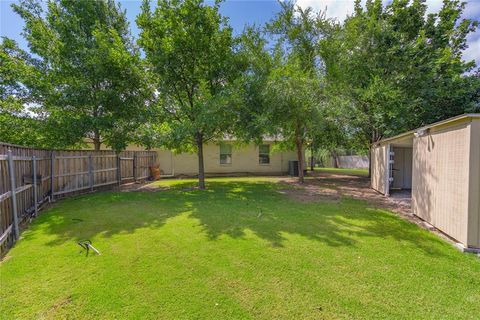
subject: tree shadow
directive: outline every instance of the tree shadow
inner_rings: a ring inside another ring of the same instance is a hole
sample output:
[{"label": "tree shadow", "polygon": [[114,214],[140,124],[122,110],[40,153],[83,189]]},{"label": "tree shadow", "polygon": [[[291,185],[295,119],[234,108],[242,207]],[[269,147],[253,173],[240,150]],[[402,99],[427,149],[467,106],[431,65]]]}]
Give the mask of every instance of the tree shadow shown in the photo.
[{"label": "tree shadow", "polygon": [[89,239],[99,235],[105,238],[109,238],[115,235],[132,233],[141,228],[161,228],[168,219],[182,213],[183,206],[178,206],[176,201],[171,196],[161,196],[157,197],[153,193],[133,192],[124,193],[112,192],[104,192],[89,195],[85,195],[61,200],[46,212],[40,215],[36,220],[32,232],[25,233],[22,237],[27,240],[36,236],[36,226],[42,231],[46,230],[50,234],[55,235],[54,239],[49,241],[47,245],[59,245],[69,241],[77,241]]},{"label": "tree shadow", "polygon": [[26,240],[36,236],[36,228],[55,236],[46,244],[53,246],[67,242],[88,239],[98,236],[108,238],[115,235],[132,233],[141,228],[160,229],[170,218],[187,213],[189,218],[196,219],[210,241],[216,241],[223,236],[240,239],[247,237],[248,230],[274,247],[281,248],[285,245],[289,235],[298,235],[334,247],[354,247],[367,238],[388,239],[410,244],[421,249],[425,254],[440,256],[446,243],[416,226],[386,211],[372,208],[364,201],[345,198],[338,202],[325,201],[306,203],[293,200],[278,191],[286,189],[286,185],[267,182],[232,181],[220,182],[208,182],[208,190],[199,190],[191,188],[192,182],[180,183],[170,190],[163,192],[107,192],[73,198],[62,201],[38,218],[32,231],[24,235]]},{"label": "tree shadow", "polygon": [[[271,184],[261,187],[270,190],[267,194],[250,185],[243,186],[243,191],[239,194],[231,192],[238,188],[225,185],[217,189],[215,195],[211,194],[207,199],[199,193],[189,195],[194,198],[191,216],[199,220],[210,239],[214,240],[223,235],[227,235],[234,238],[245,237],[245,231],[249,230],[275,247],[282,247],[284,243],[286,234],[296,234],[334,247],[347,246],[356,246],[358,242],[365,238],[392,239],[398,242],[407,242],[428,254],[441,255],[443,251],[438,246],[448,246],[444,241],[413,224],[400,218],[394,214],[387,211],[371,207],[366,201],[343,198],[341,202],[324,201],[307,203],[292,200],[275,191],[286,188]],[[229,198],[229,211],[213,210],[212,206],[218,199]]]}]

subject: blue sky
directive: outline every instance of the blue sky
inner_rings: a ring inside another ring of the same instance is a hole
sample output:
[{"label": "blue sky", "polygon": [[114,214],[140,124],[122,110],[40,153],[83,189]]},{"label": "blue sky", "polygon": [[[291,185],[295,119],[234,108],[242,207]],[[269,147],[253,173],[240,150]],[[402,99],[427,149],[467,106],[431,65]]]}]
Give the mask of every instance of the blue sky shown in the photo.
[{"label": "blue sky", "polygon": [[[228,0],[221,5],[221,13],[229,18],[230,23],[236,33],[240,33],[244,28],[245,24],[250,24],[255,23],[261,25],[268,21],[280,10],[280,6],[277,1],[261,0],[248,1]],[[10,6],[17,1],[13,0],[0,0],[0,35],[14,39],[20,44],[22,48],[27,48],[27,45],[21,36],[23,25],[23,20],[14,13]],[[126,11],[132,32],[134,36],[138,35],[139,31],[136,25],[135,20],[136,16],[140,13],[141,0],[117,0]],[[206,1],[209,2],[213,3],[213,1]]]},{"label": "blue sky", "polygon": [[[229,18],[232,27],[237,34],[242,31],[245,25],[254,23],[261,25],[268,21],[280,10],[280,6],[276,0],[226,0],[221,7],[221,13]],[[22,38],[21,34],[23,26],[23,21],[12,10],[10,6],[16,0],[0,0],[0,36],[6,36],[15,40],[19,43],[22,48],[27,48],[26,42]],[[345,16],[353,11],[353,4],[354,0],[297,0],[297,4],[303,7],[310,6],[316,10],[326,10],[328,17],[336,18],[341,21]],[[136,36],[139,32],[135,23],[135,18],[140,11],[141,0],[120,0],[121,5],[126,11],[133,35]],[[463,57],[467,60],[476,60],[480,66],[480,30],[468,37],[469,48],[465,52]],[[480,0],[469,0],[463,17],[480,20]],[[430,12],[436,12],[441,8],[442,0],[427,0],[427,4]],[[390,0],[382,0],[387,3]]]}]

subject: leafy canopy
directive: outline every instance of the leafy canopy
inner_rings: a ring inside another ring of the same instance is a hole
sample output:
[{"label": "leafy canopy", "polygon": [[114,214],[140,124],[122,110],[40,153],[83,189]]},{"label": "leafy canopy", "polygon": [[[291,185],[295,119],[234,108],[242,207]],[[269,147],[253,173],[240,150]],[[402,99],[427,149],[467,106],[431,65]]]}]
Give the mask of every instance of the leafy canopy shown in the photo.
[{"label": "leafy canopy", "polygon": [[327,73],[328,81],[338,96],[344,99],[343,108],[344,122],[350,127],[352,132],[357,132],[365,146],[384,137],[463,113],[478,110],[478,91],[480,83],[477,77],[470,74],[476,64],[472,61],[468,62],[462,61],[462,53],[466,46],[466,36],[475,30],[478,22],[460,18],[466,5],[456,0],[446,0],[440,12],[427,15],[425,1],[421,0],[408,1],[396,0],[385,6],[378,0],[368,0],[364,8],[357,0],[354,13],[346,19],[344,23],[334,25],[329,37],[322,40],[320,45]]},{"label": "leafy canopy", "polygon": [[141,30],[139,43],[143,49],[152,72],[157,96],[156,107],[164,120],[145,127],[145,132],[159,136],[156,140],[162,146],[181,151],[196,150],[199,158],[199,187],[204,187],[203,176],[204,172],[202,147],[205,142],[222,137],[230,129],[236,96],[233,84],[239,75],[237,62],[235,58],[235,40],[226,19],[219,14],[219,2],[215,2],[212,6],[206,5],[200,0],[159,0],[156,8],[152,11],[148,0],[142,4],[142,12],[137,18],[137,23]]},{"label": "leafy canopy", "polygon": [[198,136],[204,142],[220,136],[228,129],[228,103],[234,93],[229,90],[229,85],[237,75],[235,68],[232,30],[228,25],[226,19],[220,16],[218,1],[212,6],[205,5],[199,0],[175,1],[158,1],[158,6],[152,11],[148,1],[144,1],[141,14],[136,19],[141,30],[139,42],[154,73],[155,88],[157,92],[157,106],[167,121],[157,126],[160,137],[159,143],[168,147],[183,150],[191,150],[196,147]]},{"label": "leafy canopy", "polygon": [[[36,67],[38,76],[33,85],[25,80],[24,85],[30,88],[38,106],[37,112],[48,120],[50,130],[58,140],[63,140],[64,145],[71,145],[83,141],[85,137],[90,137],[97,149],[103,143],[117,150],[125,148],[129,140],[129,134],[137,125],[148,94],[143,68],[140,62],[140,56],[132,41],[124,11],[113,0],[83,1],[53,0],[48,2],[45,13],[39,1],[25,0],[13,5],[14,10],[25,20],[24,36],[28,42],[30,50],[40,60]],[[22,82],[22,78],[16,80]]]}]

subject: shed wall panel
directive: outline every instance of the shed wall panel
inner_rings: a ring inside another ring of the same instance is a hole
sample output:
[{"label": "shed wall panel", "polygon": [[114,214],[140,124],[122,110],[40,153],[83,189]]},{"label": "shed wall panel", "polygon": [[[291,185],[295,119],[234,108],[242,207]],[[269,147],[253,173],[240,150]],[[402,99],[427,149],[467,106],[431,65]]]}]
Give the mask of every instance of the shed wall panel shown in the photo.
[{"label": "shed wall panel", "polygon": [[470,163],[469,208],[468,235],[468,246],[476,248],[480,248],[480,119],[473,119],[470,128]]},{"label": "shed wall panel", "polygon": [[371,152],[371,159],[372,163],[371,168],[371,187],[375,190],[385,195],[386,179],[386,171],[388,170],[386,161],[387,157],[387,153],[388,145],[378,145],[372,147]]},{"label": "shed wall panel", "polygon": [[432,128],[429,133],[424,136],[414,138],[413,151],[412,209],[415,214],[462,243],[466,244],[468,231],[469,177],[470,128],[469,121],[445,128]]}]

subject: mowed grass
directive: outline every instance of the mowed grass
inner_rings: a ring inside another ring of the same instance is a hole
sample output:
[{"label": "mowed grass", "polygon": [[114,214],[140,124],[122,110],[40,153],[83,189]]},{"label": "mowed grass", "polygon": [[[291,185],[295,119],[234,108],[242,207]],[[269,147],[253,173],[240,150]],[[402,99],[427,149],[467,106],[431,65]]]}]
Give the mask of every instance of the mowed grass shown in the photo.
[{"label": "mowed grass", "polygon": [[[3,319],[329,319],[477,319],[480,314],[480,259],[472,255],[463,254],[434,235],[385,211],[370,207],[367,203],[350,199],[304,203],[297,202],[281,192],[288,188],[271,178],[210,179],[205,191],[192,189],[196,182],[189,180],[167,180],[156,183],[172,189],[158,192],[99,193],[60,201],[36,219],[0,265],[1,296],[0,314]],[[102,254],[86,256],[75,241],[89,238]]]},{"label": "mowed grass", "polygon": [[338,168],[331,168],[315,167],[314,170],[318,172],[321,172],[338,174],[353,175],[368,176],[368,169],[358,169]]}]

